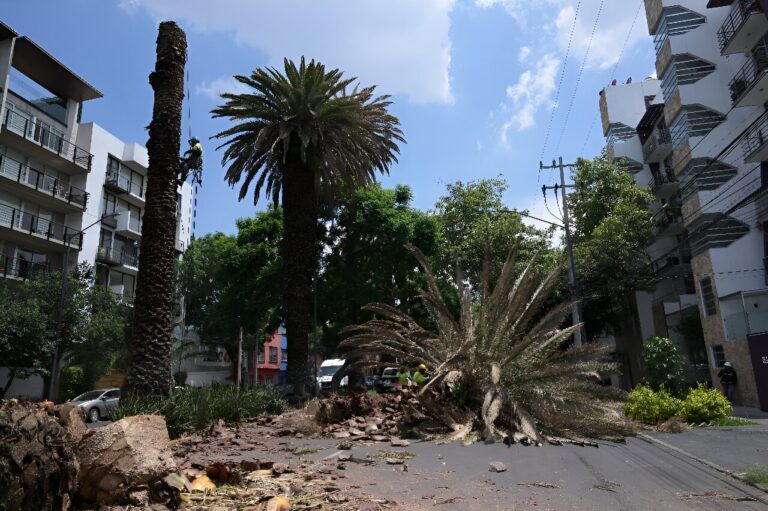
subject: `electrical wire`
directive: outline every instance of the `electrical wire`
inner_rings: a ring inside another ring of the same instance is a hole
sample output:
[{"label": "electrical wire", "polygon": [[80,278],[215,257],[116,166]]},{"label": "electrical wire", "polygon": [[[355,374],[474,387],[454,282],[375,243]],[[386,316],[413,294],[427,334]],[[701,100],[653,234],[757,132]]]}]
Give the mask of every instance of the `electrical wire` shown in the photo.
[{"label": "electrical wire", "polygon": [[539,160],[542,161],[546,150],[556,110],[558,106],[560,94],[563,85],[569,56],[575,31],[581,3],[581,0],[579,0],[576,7],[572,26],[563,62],[556,92],[547,127],[545,133],[544,144],[543,144]]},{"label": "electrical wire", "polygon": [[593,28],[588,41],[584,56],[577,77],[570,102],[566,114],[563,124],[556,146],[555,153],[557,154],[568,124],[583,73],[585,67],[589,56],[596,31],[601,15],[605,0],[601,0],[598,9],[593,26]]},{"label": "electrical wire", "polygon": [[559,217],[551,211],[548,205],[548,203],[546,193],[546,188],[542,186],[542,193],[544,198],[545,206],[545,207],[552,217],[553,217],[561,222],[564,222],[562,218]]}]

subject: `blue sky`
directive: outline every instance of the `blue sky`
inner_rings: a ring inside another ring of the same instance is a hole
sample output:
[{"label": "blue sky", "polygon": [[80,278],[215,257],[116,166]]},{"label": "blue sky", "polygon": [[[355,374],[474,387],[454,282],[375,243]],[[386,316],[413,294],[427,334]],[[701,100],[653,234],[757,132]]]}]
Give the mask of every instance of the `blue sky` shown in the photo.
[{"label": "blue sky", "polygon": [[[641,80],[652,72],[654,59],[643,8],[629,31],[642,0],[67,0],[4,0],[2,20],[20,33],[30,37],[104,93],[105,97],[86,104],[83,121],[95,121],[123,139],[146,143],[145,127],[151,118],[152,95],[146,79],[153,66],[157,23],[164,19],[174,19],[186,30],[189,44],[189,83],[192,130],[205,143],[206,159],[204,186],[199,196],[196,235],[218,230],[233,232],[235,218],[249,215],[266,204],[262,199],[256,207],[249,198],[237,203],[237,192],[224,184],[220,156],[209,137],[226,126],[226,120],[212,120],[208,112],[217,104],[216,93],[236,89],[230,76],[249,73],[255,67],[280,64],[284,58],[314,57],[359,78],[362,85],[377,84],[379,92],[394,95],[393,113],[400,118],[408,144],[402,147],[400,162],[383,181],[384,185],[409,184],[414,190],[416,207],[431,209],[449,182],[505,175],[511,186],[505,197],[508,206],[546,215],[539,187],[554,182],[554,172],[537,173],[541,155],[546,162],[561,154],[566,160],[597,155],[604,143],[598,113],[598,91],[613,78]],[[619,61],[625,39],[627,46]]]}]

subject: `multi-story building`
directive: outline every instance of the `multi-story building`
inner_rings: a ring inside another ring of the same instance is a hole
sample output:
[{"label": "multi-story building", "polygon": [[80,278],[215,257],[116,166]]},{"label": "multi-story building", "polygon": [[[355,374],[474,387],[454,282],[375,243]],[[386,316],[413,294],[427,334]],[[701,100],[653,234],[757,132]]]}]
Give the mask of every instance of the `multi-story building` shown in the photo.
[{"label": "multi-story building", "polygon": [[649,30],[655,41],[657,80],[607,87],[601,92],[600,107],[610,155],[623,160],[639,184],[649,186],[657,198],[651,212],[657,223],[655,241],[648,248],[657,282],[656,292],[637,294],[637,310],[643,338],[663,334],[679,342],[692,367],[706,363],[711,380],[718,386],[717,373],[727,359],[739,373],[738,401],[752,406],[758,403],[757,367],[747,336],[768,330],[768,294],[766,272],[768,237],[766,233],[768,173],[768,115],[765,108],[768,97],[768,20],[758,0],[644,0]]},{"label": "multi-story building", "polygon": [[[102,97],[101,93],[29,39],[0,23],[0,120],[0,277],[24,279],[34,267],[60,269],[66,263],[70,268],[79,262],[87,262],[96,268],[96,283],[108,286],[128,303],[132,300],[135,290],[148,163],[147,149],[135,143],[125,143],[94,123],[81,123],[83,102]],[[195,189],[185,182],[178,191],[176,249],[181,254],[189,242],[192,234],[195,211]]]}]

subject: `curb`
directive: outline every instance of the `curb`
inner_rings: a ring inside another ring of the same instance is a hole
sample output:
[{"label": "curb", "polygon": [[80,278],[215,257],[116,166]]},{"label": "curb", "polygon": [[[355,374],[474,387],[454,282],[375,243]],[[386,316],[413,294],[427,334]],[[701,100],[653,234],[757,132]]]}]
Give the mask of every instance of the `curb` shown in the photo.
[{"label": "curb", "polygon": [[[648,443],[656,444],[666,449],[704,465],[712,469],[760,491],[765,492],[762,488],[753,485],[744,480],[733,471],[724,468],[710,461],[692,454],[680,448],[674,446],[668,443],[643,433],[638,433],[637,437]],[[764,504],[768,504],[768,498],[766,498],[767,492],[762,495],[749,495],[758,501]]]}]

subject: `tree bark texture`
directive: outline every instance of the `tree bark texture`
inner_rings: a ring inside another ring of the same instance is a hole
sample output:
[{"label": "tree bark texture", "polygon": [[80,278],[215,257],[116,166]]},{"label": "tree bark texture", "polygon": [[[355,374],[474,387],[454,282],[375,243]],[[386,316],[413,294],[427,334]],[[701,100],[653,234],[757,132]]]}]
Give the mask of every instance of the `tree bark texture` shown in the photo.
[{"label": "tree bark texture", "polygon": [[298,396],[304,396],[307,377],[308,343],[311,320],[312,286],[312,274],[316,248],[318,204],[317,196],[315,192],[315,176],[311,169],[301,162],[297,162],[289,167],[283,178],[283,210],[284,234],[281,247],[283,262],[283,302],[286,307],[285,321],[288,346],[288,356],[287,377],[288,383],[293,385],[294,391]]},{"label": "tree bark texture", "polygon": [[173,22],[162,22],[159,27],[156,68],[148,77],[154,92],[154,102],[152,120],[149,126],[149,139],[147,144],[149,163],[145,211],[143,221],[138,277],[134,310],[131,364],[125,382],[125,392],[140,395],[168,395],[172,386],[170,352],[172,341],[172,324],[175,296],[175,255],[174,248],[176,233],[177,178],[180,168],[180,146],[182,111],[184,92],[184,74],[187,46],[185,33]]}]

